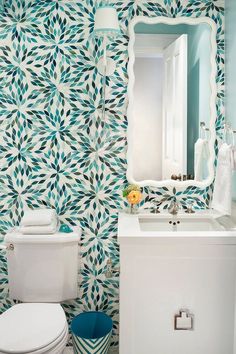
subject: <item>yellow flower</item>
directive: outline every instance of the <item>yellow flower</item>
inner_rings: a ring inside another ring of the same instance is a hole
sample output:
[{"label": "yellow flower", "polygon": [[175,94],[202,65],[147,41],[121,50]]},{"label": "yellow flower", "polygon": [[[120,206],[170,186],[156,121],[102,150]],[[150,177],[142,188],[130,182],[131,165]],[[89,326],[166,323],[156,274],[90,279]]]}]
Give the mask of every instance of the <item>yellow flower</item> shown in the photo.
[{"label": "yellow flower", "polygon": [[134,191],[132,191],[128,194],[127,199],[130,204],[137,204],[141,201],[142,197],[142,195],[140,191],[132,190]]}]

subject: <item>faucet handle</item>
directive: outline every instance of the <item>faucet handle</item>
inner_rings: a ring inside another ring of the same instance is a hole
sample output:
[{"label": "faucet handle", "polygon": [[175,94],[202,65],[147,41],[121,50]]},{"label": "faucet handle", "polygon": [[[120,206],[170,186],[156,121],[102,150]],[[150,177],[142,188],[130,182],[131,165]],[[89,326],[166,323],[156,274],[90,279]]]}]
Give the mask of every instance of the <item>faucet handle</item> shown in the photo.
[{"label": "faucet handle", "polygon": [[154,199],[151,201],[153,205],[151,209],[151,213],[156,213],[154,214],[160,213],[159,208],[162,203],[157,201]]},{"label": "faucet handle", "polygon": [[119,268],[114,268],[113,265],[112,260],[109,258],[107,261],[106,266],[105,277],[107,278],[111,278],[115,272],[116,273],[118,273],[116,274],[120,273],[120,268],[118,267]]},{"label": "faucet handle", "polygon": [[187,203],[187,208],[185,212],[185,213],[192,214],[196,212],[193,210],[193,201],[187,201],[186,205]]},{"label": "faucet handle", "polygon": [[180,208],[180,204],[175,200],[172,200],[168,208],[169,213],[173,215],[177,215]]}]

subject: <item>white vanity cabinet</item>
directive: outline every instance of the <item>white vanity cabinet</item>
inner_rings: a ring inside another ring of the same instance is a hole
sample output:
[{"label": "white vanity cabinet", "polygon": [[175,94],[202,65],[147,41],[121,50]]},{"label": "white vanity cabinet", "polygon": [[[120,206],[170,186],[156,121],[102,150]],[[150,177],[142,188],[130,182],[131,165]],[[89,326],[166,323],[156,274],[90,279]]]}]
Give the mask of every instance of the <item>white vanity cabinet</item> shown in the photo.
[{"label": "white vanity cabinet", "polygon": [[[235,336],[236,236],[235,222],[226,218],[219,220],[219,216],[206,211],[172,216],[163,211],[157,215],[119,215],[118,236],[120,247],[120,354],[236,354]],[[176,202],[179,196],[178,192],[188,189],[189,203],[193,203],[194,193],[191,187],[197,187],[202,190],[211,185],[215,176],[215,145],[216,133],[215,129],[217,93],[217,67],[215,58],[217,51],[217,27],[214,21],[206,17],[191,18],[185,15],[176,18],[136,16],[129,23],[128,106],[128,124],[127,179],[129,183],[144,187],[168,187],[160,198],[160,202],[166,203],[173,187],[173,198]],[[207,159],[200,156],[198,165],[194,163],[194,146],[200,136],[208,139],[209,155]],[[175,324],[181,322],[183,327],[189,323],[194,325],[191,329],[175,329]],[[154,56],[159,59],[153,65]],[[181,319],[175,317],[182,313]],[[154,69],[151,75],[151,64]]]},{"label": "white vanity cabinet", "polygon": [[[185,233],[161,232],[163,233],[148,232],[142,233],[137,231],[137,216],[125,216],[121,214],[119,218],[119,226],[118,237],[120,248],[120,354],[235,354],[235,308],[236,264],[236,232],[216,231],[215,235],[211,232],[189,232],[189,236]],[[193,330],[174,330],[174,318],[181,309],[186,309],[193,317]]]}]

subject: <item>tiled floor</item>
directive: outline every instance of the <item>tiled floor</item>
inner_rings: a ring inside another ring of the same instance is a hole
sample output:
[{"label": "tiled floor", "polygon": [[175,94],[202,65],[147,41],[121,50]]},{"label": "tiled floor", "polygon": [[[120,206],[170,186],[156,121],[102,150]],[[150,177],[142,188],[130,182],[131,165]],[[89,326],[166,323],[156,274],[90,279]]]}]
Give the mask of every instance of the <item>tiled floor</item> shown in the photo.
[{"label": "tiled floor", "polygon": [[[69,347],[68,347],[64,350],[63,354],[74,354],[73,349]],[[111,351],[110,349],[109,354],[118,354],[118,349],[114,350],[112,352],[112,349]]]},{"label": "tiled floor", "polygon": [[63,354],[73,354],[73,349],[69,347],[68,347],[64,350]]}]

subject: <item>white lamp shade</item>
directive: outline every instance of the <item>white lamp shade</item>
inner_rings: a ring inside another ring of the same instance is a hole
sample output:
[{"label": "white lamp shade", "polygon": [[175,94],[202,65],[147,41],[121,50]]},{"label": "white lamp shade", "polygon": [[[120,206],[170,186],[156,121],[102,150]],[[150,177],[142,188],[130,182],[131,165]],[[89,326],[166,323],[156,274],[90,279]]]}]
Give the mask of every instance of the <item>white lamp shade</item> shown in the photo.
[{"label": "white lamp shade", "polygon": [[103,6],[98,8],[96,12],[95,17],[94,34],[97,36],[106,36],[104,35],[111,36],[115,36],[119,34],[120,33],[120,29],[118,20],[118,16],[116,10],[116,9],[111,6],[107,5],[108,6]]}]

